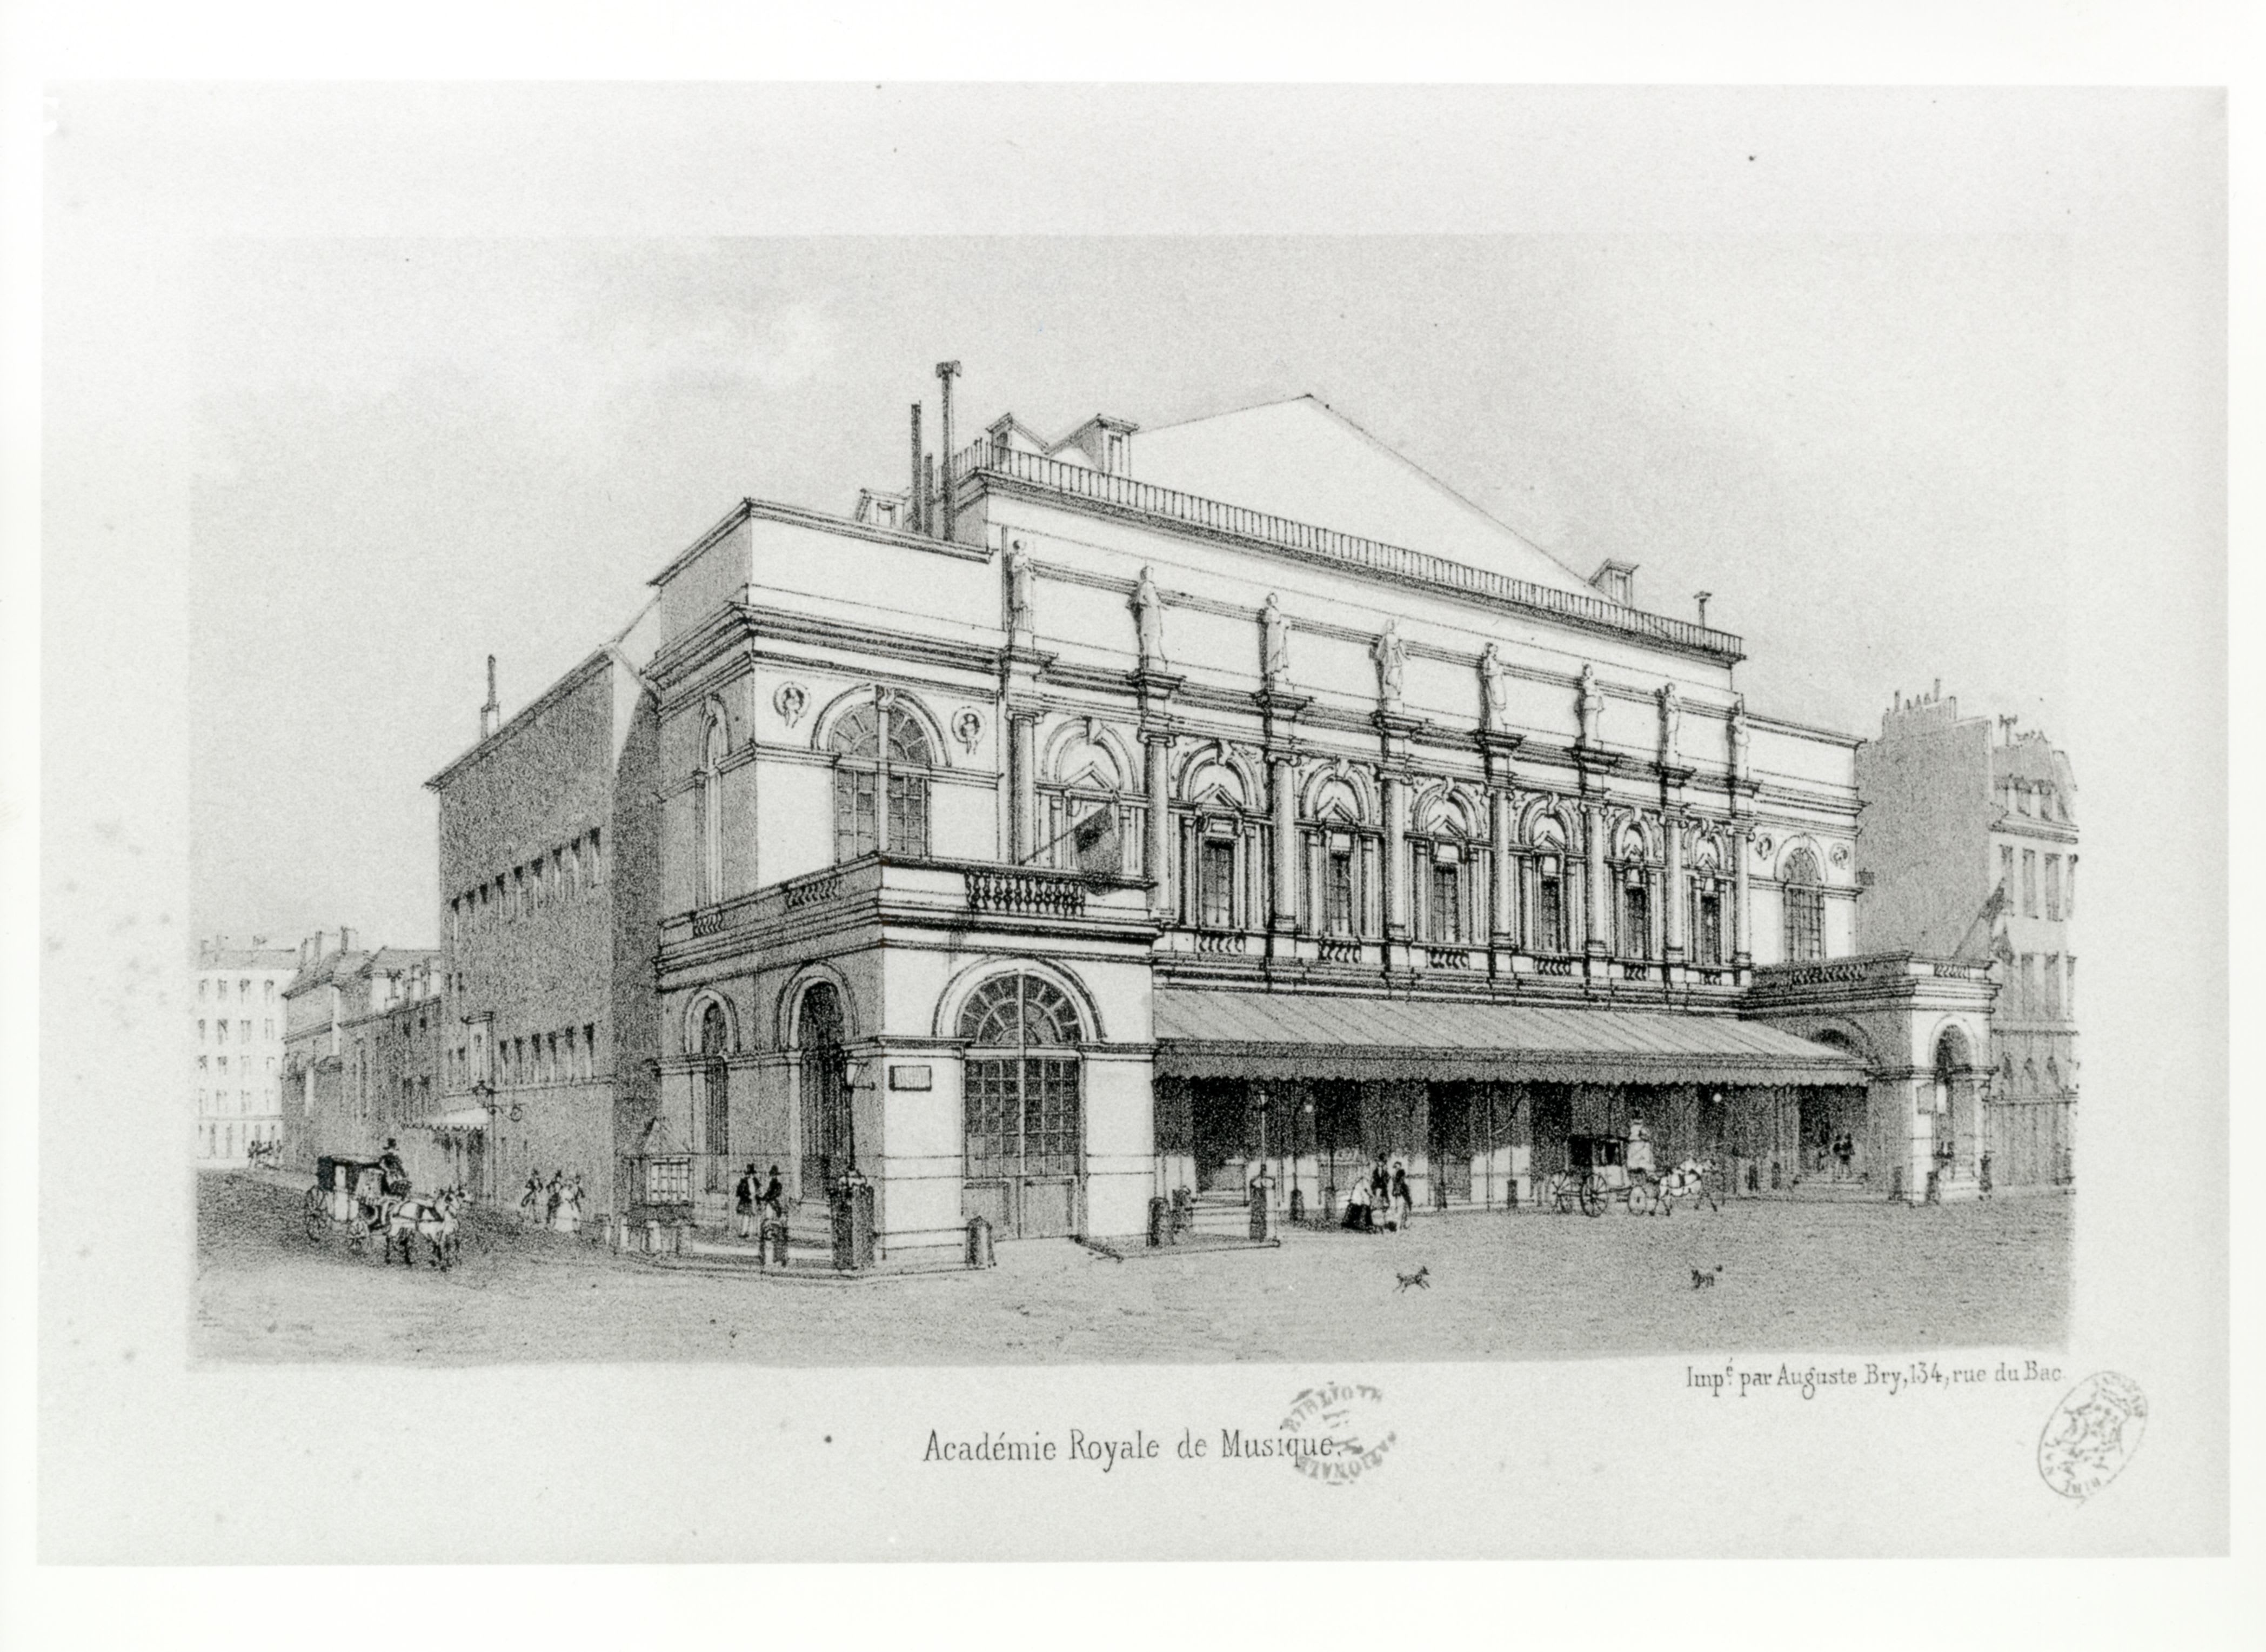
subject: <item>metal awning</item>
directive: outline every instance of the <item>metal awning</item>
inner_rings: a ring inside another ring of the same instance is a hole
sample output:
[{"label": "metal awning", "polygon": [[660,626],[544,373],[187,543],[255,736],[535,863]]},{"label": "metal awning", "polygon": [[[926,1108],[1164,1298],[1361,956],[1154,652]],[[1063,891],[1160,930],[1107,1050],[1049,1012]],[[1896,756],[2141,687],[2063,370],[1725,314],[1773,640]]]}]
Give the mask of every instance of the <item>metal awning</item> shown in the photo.
[{"label": "metal awning", "polygon": [[1155,993],[1156,1072],[1162,1077],[1540,1080],[1619,1084],[1713,1083],[1859,1086],[1868,1081],[1865,1067],[1847,1051],[1749,1021],[1714,1014],[1383,998],[1308,993],[1166,990]]},{"label": "metal awning", "polygon": [[485,1129],[490,1122],[490,1114],[486,1107],[479,1106],[453,1109],[420,1121],[422,1127],[430,1129]]}]

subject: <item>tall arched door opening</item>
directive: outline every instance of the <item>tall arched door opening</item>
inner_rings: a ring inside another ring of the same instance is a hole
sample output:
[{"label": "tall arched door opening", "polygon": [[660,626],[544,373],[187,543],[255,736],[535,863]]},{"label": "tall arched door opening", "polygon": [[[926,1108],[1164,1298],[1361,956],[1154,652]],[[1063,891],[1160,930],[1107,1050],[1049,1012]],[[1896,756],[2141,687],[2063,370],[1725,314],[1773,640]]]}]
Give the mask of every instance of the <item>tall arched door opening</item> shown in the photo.
[{"label": "tall arched door opening", "polygon": [[704,1189],[713,1194],[727,1186],[727,1159],[731,1151],[729,1069],[727,1059],[729,1048],[728,1023],[721,1005],[712,1002],[705,1008],[700,1025],[698,1064],[696,1071],[699,1093],[700,1151],[705,1156]]},{"label": "tall arched door opening", "polygon": [[989,981],[971,996],[960,1018],[959,1034],[969,1045],[963,1066],[964,1160],[963,1216],[983,1216],[1003,1238],[1078,1234],[1084,1224],[1083,1099],[1079,1020],[1065,992],[1041,976],[1018,974]]},{"label": "tall arched door opening", "polygon": [[1977,1112],[1977,1079],[1969,1043],[1958,1028],[1947,1028],[1937,1039],[1933,1064],[1933,1165],[1939,1175],[1948,1179],[1958,1166],[1973,1166],[1980,1146]]},{"label": "tall arched door opening", "polygon": [[855,1150],[844,1042],[845,1020],[838,992],[832,984],[820,981],[804,991],[797,1014],[796,1043],[800,1052],[800,1195],[807,1197],[830,1194],[847,1173],[855,1168]]}]

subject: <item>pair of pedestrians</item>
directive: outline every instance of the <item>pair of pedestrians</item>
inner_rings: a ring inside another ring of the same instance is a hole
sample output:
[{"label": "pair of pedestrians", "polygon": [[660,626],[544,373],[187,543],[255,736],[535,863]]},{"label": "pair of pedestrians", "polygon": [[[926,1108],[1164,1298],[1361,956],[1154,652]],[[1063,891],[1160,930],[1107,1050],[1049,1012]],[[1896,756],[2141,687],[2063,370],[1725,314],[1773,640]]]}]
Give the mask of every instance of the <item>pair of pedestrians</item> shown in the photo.
[{"label": "pair of pedestrians", "polygon": [[764,1224],[784,1219],[784,1189],[778,1165],[770,1166],[767,1181],[758,1181],[754,1164],[748,1163],[735,1187],[735,1207],[737,1235],[742,1239],[759,1239]]}]

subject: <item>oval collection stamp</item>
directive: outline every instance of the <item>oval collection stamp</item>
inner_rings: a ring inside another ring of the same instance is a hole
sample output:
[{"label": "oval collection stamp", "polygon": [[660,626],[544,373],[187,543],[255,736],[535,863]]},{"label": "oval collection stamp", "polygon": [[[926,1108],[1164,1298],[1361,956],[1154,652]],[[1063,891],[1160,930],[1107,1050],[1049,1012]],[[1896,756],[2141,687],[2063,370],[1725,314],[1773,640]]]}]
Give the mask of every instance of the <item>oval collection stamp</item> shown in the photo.
[{"label": "oval collection stamp", "polygon": [[2080,1381],[2057,1405],[2045,1423],[2037,1445],[2038,1471],[2047,1485],[2058,1494],[2081,1502],[2112,1480],[2137,1450],[2145,1429],[2148,1405],[2144,1393],[2133,1380],[2115,1371],[2101,1371]]},{"label": "oval collection stamp", "polygon": [[1293,1466],[1300,1473],[1323,1484],[1347,1485],[1376,1469],[1393,1448],[1398,1435],[1386,1424],[1382,1391],[1370,1385],[1332,1383],[1301,1392],[1290,1404],[1280,1429]]}]

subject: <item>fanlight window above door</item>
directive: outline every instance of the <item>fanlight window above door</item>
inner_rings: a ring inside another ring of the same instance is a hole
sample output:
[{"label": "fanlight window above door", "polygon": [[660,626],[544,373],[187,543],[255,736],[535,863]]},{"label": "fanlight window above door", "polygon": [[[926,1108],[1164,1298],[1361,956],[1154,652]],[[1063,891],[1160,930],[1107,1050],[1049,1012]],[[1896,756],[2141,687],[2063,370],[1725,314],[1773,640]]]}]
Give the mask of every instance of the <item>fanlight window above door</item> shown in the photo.
[{"label": "fanlight window above door", "polygon": [[977,1049],[1019,1049],[1032,1047],[1066,1047],[1078,1045],[1082,1033],[1076,1011],[1067,994],[1043,977],[1025,974],[1001,976],[985,983],[970,997],[960,1017],[960,1036]]}]

